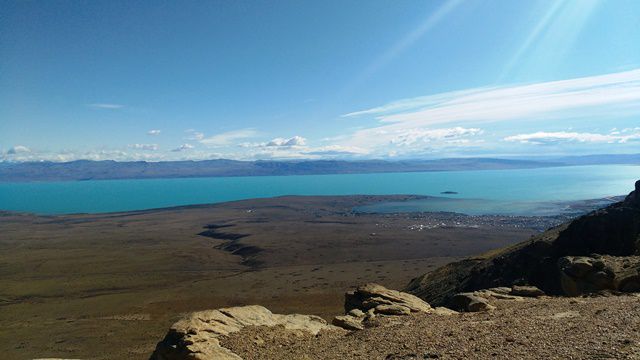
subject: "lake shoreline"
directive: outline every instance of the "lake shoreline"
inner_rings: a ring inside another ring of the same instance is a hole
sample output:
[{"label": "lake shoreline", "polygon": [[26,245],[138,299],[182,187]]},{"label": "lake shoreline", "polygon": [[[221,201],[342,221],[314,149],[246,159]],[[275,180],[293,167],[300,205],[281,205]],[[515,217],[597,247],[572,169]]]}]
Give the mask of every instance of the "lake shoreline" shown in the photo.
[{"label": "lake shoreline", "polygon": [[118,180],[30,183],[0,183],[0,210],[47,214],[104,213],[154,209],[199,204],[208,204],[259,198],[271,198],[281,196],[339,196],[364,194],[377,195],[409,194],[437,197],[446,191],[459,193],[449,195],[454,198],[520,202],[538,201],[543,202],[555,201],[560,202],[602,198],[631,191],[628,186],[640,176],[640,167],[624,165],[591,166],[506,170],[460,171],[364,174],[283,176],[227,177],[172,179]]}]

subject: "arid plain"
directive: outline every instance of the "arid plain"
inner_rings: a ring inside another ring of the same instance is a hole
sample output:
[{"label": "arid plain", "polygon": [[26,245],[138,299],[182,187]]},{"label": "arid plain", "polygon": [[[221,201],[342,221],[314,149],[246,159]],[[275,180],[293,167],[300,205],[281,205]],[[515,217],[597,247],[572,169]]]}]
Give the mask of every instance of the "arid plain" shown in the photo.
[{"label": "arid plain", "polygon": [[362,214],[353,212],[353,207],[384,201],[400,201],[417,197],[400,195],[396,196],[286,197],[133,212],[92,215],[39,216],[26,214],[2,213],[0,224],[0,342],[7,359],[54,357],[111,359],[115,358],[146,359],[168,327],[182,314],[190,311],[259,303],[276,312],[317,314],[327,318],[343,312],[343,293],[350,287],[367,282],[376,282],[395,289],[404,288],[412,278],[442,264],[522,241],[540,230],[540,219],[477,217],[433,213],[413,214]]}]

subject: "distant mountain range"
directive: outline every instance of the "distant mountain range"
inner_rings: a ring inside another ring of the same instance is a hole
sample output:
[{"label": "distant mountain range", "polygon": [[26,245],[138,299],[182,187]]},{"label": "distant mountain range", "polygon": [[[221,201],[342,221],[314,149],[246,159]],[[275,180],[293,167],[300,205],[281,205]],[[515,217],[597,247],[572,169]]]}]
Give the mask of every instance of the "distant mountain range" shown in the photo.
[{"label": "distant mountain range", "polygon": [[471,170],[520,169],[580,165],[609,164],[640,164],[640,154],[625,154],[623,155],[595,155],[529,160],[523,159],[473,158],[452,158],[433,160],[411,160],[397,161],[375,160],[352,161],[332,160],[264,161],[207,160],[199,161],[135,162],[97,161],[81,160],[61,163],[57,162],[46,162],[0,163],[0,182],[57,181],[113,179],[175,178],[184,177],[262,176],[289,175],[340,174],[365,173]]}]

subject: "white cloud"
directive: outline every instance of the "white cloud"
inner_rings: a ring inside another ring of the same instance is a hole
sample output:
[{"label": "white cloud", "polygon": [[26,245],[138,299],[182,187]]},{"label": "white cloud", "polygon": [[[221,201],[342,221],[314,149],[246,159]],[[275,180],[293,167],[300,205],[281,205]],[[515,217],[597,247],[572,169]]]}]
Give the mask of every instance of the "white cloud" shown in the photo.
[{"label": "white cloud", "polygon": [[244,143],[240,143],[239,146],[245,148],[288,148],[305,147],[307,142],[306,138],[297,135],[290,138],[280,138],[282,137],[275,138],[267,142],[255,143],[246,142]]},{"label": "white cloud", "polygon": [[156,129],[152,129],[147,132],[147,134],[151,136],[155,136],[160,135],[161,131],[162,130]]},{"label": "white cloud", "polygon": [[22,152],[18,152],[4,157],[0,156],[0,160],[5,161],[15,161],[19,162],[40,161],[65,162],[83,159],[84,160],[93,160],[97,161],[102,160],[117,160],[121,161],[136,160],[142,160],[156,156],[148,153],[135,155],[134,154],[119,150],[108,150],[74,151],[64,150],[66,151],[54,152],[38,152],[34,151]]},{"label": "white cloud", "polygon": [[29,153],[32,151],[27,147],[22,145],[16,145],[8,150],[7,153],[9,155],[15,155]]},{"label": "white cloud", "polygon": [[127,147],[134,149],[142,150],[157,151],[159,148],[160,147],[156,144],[131,144]]},{"label": "white cloud", "polygon": [[242,156],[248,159],[292,159],[310,157],[305,153],[310,149],[307,145],[307,139],[298,135],[288,138],[284,138],[278,137],[266,142],[256,143],[250,143],[246,142],[237,145],[244,149]]},{"label": "white cloud", "polygon": [[378,119],[385,123],[392,123],[380,128],[386,130],[426,127],[441,124],[471,122],[488,122],[511,121],[525,119],[541,119],[562,115],[571,112],[572,116],[591,116],[595,107],[609,112],[619,110],[640,112],[640,68],[629,71],[558,81],[544,82],[534,84],[470,89],[401,100],[365,110],[344,114],[344,118],[365,115],[376,115]]},{"label": "white cloud", "polygon": [[[126,148],[128,149],[97,149],[85,151],[79,150],[65,150],[56,152],[34,151],[12,154],[0,153],[0,162],[4,161],[15,162],[39,162],[43,161],[60,162],[66,162],[78,160],[87,160],[100,161],[104,160],[127,161],[153,161],[196,160],[217,159],[227,157],[225,154],[203,151],[199,151],[195,149],[189,151],[165,151],[161,152],[151,151],[146,151],[138,149]],[[178,147],[188,150],[190,145],[184,146]]]},{"label": "white cloud", "polygon": [[304,138],[300,136],[294,136],[288,139],[284,138],[276,138],[268,142],[265,146],[274,147],[280,147],[301,146],[305,146],[307,140]]},{"label": "white cloud", "polygon": [[332,158],[339,157],[350,157],[363,155],[368,153],[367,150],[352,146],[345,146],[337,144],[317,147],[307,145],[307,139],[297,135],[289,138],[275,138],[267,142],[257,143],[242,143],[238,145],[245,150],[240,154],[240,158],[247,159],[318,159],[328,157]]},{"label": "white cloud", "polygon": [[193,149],[194,147],[193,145],[186,143],[176,148],[171,150],[173,152],[178,152]]},{"label": "white cloud", "polygon": [[[111,148],[84,150],[72,149],[57,151],[37,151],[33,150],[27,151],[23,149],[19,148],[15,152],[0,152],[0,162],[40,162],[44,161],[59,162],[66,162],[80,160],[87,160],[100,161],[104,160],[125,161],[165,161],[188,160],[201,160],[227,158],[233,157],[232,154],[225,154],[208,151],[201,151],[194,148],[190,149],[191,144],[186,144],[179,147],[186,151],[147,151],[128,146],[123,149],[115,149]],[[238,155],[238,159],[244,158]]]},{"label": "white cloud", "polygon": [[505,141],[539,145],[571,142],[584,143],[625,143],[629,141],[640,140],[640,132],[620,134],[622,133],[615,131],[608,134],[568,132],[547,132],[541,131],[533,133],[515,135],[504,138]]},{"label": "white cloud", "polygon": [[209,137],[201,139],[200,142],[205,145],[211,147],[218,147],[230,145],[237,140],[255,137],[259,134],[255,129],[250,128],[244,129],[231,131],[222,133]]},{"label": "white cloud", "polygon": [[124,107],[125,106],[120,104],[100,103],[95,103],[93,104],[87,104],[88,107],[99,109],[120,109]]},{"label": "white cloud", "polygon": [[328,157],[337,156],[354,156],[365,155],[369,153],[368,150],[352,146],[333,145],[329,145],[311,149],[303,153],[309,155],[330,156]]},{"label": "white cloud", "polygon": [[[478,149],[491,146],[478,137],[483,133],[478,127],[466,125],[508,122],[511,127],[521,121],[547,123],[552,119],[593,117],[602,114],[602,121],[616,117],[640,114],[640,69],[615,73],[565,80],[523,85],[473,88],[413,98],[404,99],[368,109],[347,113],[342,117],[373,116],[379,121],[377,125],[356,130],[344,138],[336,138],[335,144],[366,149],[377,156],[417,154],[456,148],[467,151],[474,147]],[[615,137],[623,133],[589,137],[600,142],[626,142],[634,137]],[[523,141],[518,138],[510,138],[509,141]]]},{"label": "white cloud", "polygon": [[255,160],[266,159],[275,160],[298,159],[307,159],[316,158],[316,156],[310,156],[304,152],[299,149],[275,148],[263,148],[253,151],[245,152],[236,158],[246,160]]},{"label": "white cloud", "polygon": [[462,137],[474,136],[482,133],[482,130],[477,128],[469,128],[455,127],[453,128],[429,129],[412,129],[394,134],[390,139],[390,143],[400,146],[411,146],[436,142],[444,142],[461,143]]},{"label": "white cloud", "polygon": [[413,128],[391,127],[375,127],[373,128],[357,130],[346,139],[341,141],[340,145],[362,149],[377,156],[395,156],[430,153],[436,151],[455,147],[459,148],[464,147],[477,146],[484,143],[478,136],[484,133],[482,129],[476,128],[453,127],[449,128]]}]

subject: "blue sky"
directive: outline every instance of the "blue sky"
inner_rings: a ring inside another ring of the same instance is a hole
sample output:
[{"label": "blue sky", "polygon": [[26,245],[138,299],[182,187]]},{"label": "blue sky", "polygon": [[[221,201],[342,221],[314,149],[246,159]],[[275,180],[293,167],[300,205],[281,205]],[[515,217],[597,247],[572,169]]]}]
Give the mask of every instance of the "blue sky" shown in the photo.
[{"label": "blue sky", "polygon": [[640,152],[640,2],[635,0],[516,1],[504,0],[388,1],[93,1],[2,1],[0,11],[0,161],[97,159],[148,160],[210,159],[433,158],[460,156],[526,156]]}]

